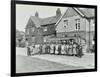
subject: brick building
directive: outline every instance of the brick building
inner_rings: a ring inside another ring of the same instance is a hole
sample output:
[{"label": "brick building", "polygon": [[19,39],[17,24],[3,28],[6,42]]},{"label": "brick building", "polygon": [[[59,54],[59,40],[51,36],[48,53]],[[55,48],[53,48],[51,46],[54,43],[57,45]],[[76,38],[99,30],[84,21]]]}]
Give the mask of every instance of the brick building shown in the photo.
[{"label": "brick building", "polygon": [[69,7],[64,14],[63,16],[62,14],[62,16],[58,21],[56,24],[57,37],[70,37],[71,36],[76,37],[80,36],[80,38],[84,40],[89,45],[87,46],[91,46],[92,41],[94,37],[95,22],[95,10],[91,8],[79,8]]},{"label": "brick building", "polygon": [[63,40],[70,39],[70,37],[76,38],[74,37],[80,37],[80,39],[84,40],[89,47],[90,45],[89,49],[91,47],[92,41],[94,37],[95,20],[95,10],[91,8],[82,8],[68,7],[68,8],[64,14],[62,15],[60,10],[59,7],[56,11],[56,16],[49,17],[45,18],[40,18],[38,12],[36,12],[35,16],[31,16],[29,19],[25,29],[25,35],[28,45],[37,44],[42,44],[46,42],[51,41]]},{"label": "brick building", "polygon": [[55,25],[61,16],[61,12],[59,8],[56,10],[56,16],[49,17],[45,18],[40,18],[38,12],[35,13],[35,16],[31,16],[29,19],[27,24],[25,30],[26,43],[29,45],[36,44],[42,44],[48,41],[49,38],[55,36],[56,32],[55,29]]}]

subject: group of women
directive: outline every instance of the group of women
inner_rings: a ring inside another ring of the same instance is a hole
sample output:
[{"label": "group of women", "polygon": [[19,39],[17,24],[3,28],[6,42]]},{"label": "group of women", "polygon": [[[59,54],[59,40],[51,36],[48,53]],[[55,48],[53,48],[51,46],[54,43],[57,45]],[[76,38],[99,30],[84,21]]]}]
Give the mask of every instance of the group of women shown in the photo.
[{"label": "group of women", "polygon": [[39,44],[27,47],[28,50],[27,51],[28,55],[41,54],[47,54],[60,55],[69,55],[73,56],[82,57],[83,53],[82,51],[82,47],[81,44],[79,44],[75,42],[71,42],[69,43],[65,43],[61,44],[63,43],[57,44],[42,44],[44,45]]}]

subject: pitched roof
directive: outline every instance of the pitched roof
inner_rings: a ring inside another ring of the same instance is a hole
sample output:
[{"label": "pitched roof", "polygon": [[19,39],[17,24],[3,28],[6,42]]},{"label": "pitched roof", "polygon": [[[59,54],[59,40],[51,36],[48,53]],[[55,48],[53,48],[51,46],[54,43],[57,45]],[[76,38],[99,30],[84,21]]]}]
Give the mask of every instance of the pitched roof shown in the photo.
[{"label": "pitched roof", "polygon": [[[61,17],[60,19],[59,17],[59,19],[55,25],[56,25],[60,22],[62,18],[68,17],[67,13],[68,14],[75,15],[77,14],[76,13],[80,15],[81,16],[86,18],[90,18],[95,17],[95,9],[87,8],[83,8],[83,9],[72,7],[72,9],[73,9],[77,12],[75,13],[74,14],[72,10],[72,12],[68,11],[69,8],[71,8],[70,6],[66,11]],[[70,16],[71,15],[69,15],[69,16]]]},{"label": "pitched roof", "polygon": [[40,18],[35,16],[31,16],[29,19],[27,24],[26,27],[27,27],[31,26],[29,27],[33,26],[34,23],[36,26],[37,27],[50,24],[55,24],[58,20],[60,17],[55,16],[44,18]]},{"label": "pitched roof", "polygon": [[41,21],[41,25],[44,25],[56,23],[58,21],[59,17],[55,16],[50,17],[41,19],[40,23]]},{"label": "pitched roof", "polygon": [[27,26],[26,24],[26,28],[29,27],[33,27],[35,24],[38,28],[40,25],[40,19],[38,17],[32,16],[31,16],[28,21]]},{"label": "pitched roof", "polygon": [[78,8],[76,9],[78,10],[87,18],[95,17],[95,9],[87,8],[82,9]]}]

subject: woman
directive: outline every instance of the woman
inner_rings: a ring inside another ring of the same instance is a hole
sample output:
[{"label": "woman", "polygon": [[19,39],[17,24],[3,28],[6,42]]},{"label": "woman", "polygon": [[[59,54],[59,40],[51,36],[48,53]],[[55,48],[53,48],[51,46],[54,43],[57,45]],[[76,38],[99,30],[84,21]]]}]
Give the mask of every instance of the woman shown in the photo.
[{"label": "woman", "polygon": [[39,53],[42,54],[42,45],[40,45],[39,48]]},{"label": "woman", "polygon": [[61,46],[61,53],[64,54],[65,52],[65,45],[63,43]]},{"label": "woman", "polygon": [[56,49],[55,54],[58,54],[58,45],[56,43]]},{"label": "woman", "polygon": [[67,56],[68,54],[68,49],[69,45],[67,43],[65,47],[66,47],[65,50]]},{"label": "woman", "polygon": [[68,48],[69,54],[69,55],[73,55],[73,53],[72,44],[69,44],[69,50]]},{"label": "woman", "polygon": [[81,58],[83,54],[82,50],[82,46],[80,44],[79,46],[78,57],[80,57]]},{"label": "woman", "polygon": [[34,55],[36,51],[35,50],[35,44],[34,46],[33,44],[32,49],[33,47],[31,55]]},{"label": "woman", "polygon": [[81,44],[77,44],[77,48],[76,46],[77,50],[77,57],[80,57],[81,58],[83,54],[82,52],[82,48]]},{"label": "woman", "polygon": [[46,48],[45,43],[42,48],[42,53],[45,53],[45,46]]},{"label": "woman", "polygon": [[73,46],[73,56],[76,56],[77,54],[76,47],[76,43],[74,43]]},{"label": "woman", "polygon": [[54,43],[53,49],[53,53],[55,56],[56,46]]},{"label": "woman", "polygon": [[31,53],[33,52],[33,47],[31,46],[29,46],[30,49],[29,54],[31,57]]},{"label": "woman", "polygon": [[30,48],[31,47],[27,46],[27,56],[30,56]]},{"label": "woman", "polygon": [[61,55],[61,45],[59,43],[58,48],[58,55]]},{"label": "woman", "polygon": [[51,44],[50,47],[50,54],[53,54],[53,46],[55,45]]}]

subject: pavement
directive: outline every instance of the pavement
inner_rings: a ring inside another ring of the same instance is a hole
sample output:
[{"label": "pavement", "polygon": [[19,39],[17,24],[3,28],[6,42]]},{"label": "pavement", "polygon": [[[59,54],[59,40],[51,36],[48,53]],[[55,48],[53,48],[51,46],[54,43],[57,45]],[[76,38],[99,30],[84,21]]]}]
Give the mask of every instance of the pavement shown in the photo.
[{"label": "pavement", "polygon": [[16,60],[16,72],[19,73],[23,73],[28,72],[26,73],[31,72],[43,72],[47,71],[45,72],[50,71],[55,71],[68,70],[85,69],[82,67],[77,67],[65,64],[61,64],[59,63],[46,60],[33,57],[29,57],[20,55],[17,55]]},{"label": "pavement", "polygon": [[91,69],[89,68],[93,69],[94,67],[95,60],[94,55],[95,54],[87,54],[85,53],[82,58],[79,58],[75,56],[58,55],[42,54],[40,54],[32,56],[27,56],[27,49],[25,48],[16,48],[16,56],[17,54],[16,59],[16,64],[17,62],[16,67],[16,71],[19,72],[30,72],[34,71],[32,72],[47,71],[62,70],[68,70],[81,69],[85,69],[83,68],[87,69]]},{"label": "pavement", "polygon": [[91,55],[83,55],[83,57],[81,58],[74,56],[58,55],[52,55],[47,54],[43,55],[36,55],[31,57],[33,57],[41,59],[50,61],[59,63],[64,64],[75,66],[80,67],[84,67],[86,69],[92,68],[93,70],[94,66],[94,55],[93,54]]}]

